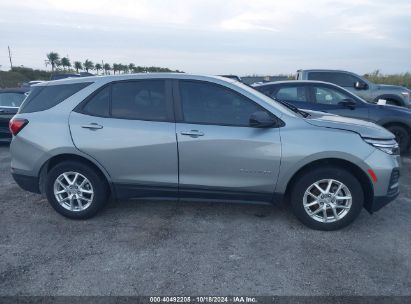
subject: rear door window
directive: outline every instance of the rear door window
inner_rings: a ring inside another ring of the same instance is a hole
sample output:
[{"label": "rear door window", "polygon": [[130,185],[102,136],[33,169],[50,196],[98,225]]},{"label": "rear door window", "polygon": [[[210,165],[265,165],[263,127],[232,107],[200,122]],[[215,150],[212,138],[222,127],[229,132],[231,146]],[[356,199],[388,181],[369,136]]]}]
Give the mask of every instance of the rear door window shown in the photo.
[{"label": "rear door window", "polygon": [[154,121],[169,121],[167,98],[166,96],[165,81],[163,80],[143,80],[141,81],[120,82],[112,84],[112,110],[111,114],[112,118],[130,119]]},{"label": "rear door window", "polygon": [[29,113],[42,111],[47,110],[55,106],[74,94],[91,84],[90,81],[86,83],[79,83],[59,85],[52,85],[35,87],[24,102],[20,109],[20,113]]},{"label": "rear door window", "polygon": [[287,101],[297,101],[308,102],[307,91],[305,86],[285,86],[287,87],[282,87],[276,90],[272,93],[272,97],[280,100]]},{"label": "rear door window", "polygon": [[109,111],[110,103],[110,88],[111,87],[107,86],[100,90],[94,95],[89,99],[83,108],[83,113],[88,115],[104,117],[108,117],[110,115]]}]

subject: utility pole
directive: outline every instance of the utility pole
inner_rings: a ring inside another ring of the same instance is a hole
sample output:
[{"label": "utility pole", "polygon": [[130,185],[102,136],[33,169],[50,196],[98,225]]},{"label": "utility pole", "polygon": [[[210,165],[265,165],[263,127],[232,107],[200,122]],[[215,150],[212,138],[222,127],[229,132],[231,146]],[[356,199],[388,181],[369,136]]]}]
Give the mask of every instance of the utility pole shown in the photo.
[{"label": "utility pole", "polygon": [[9,45],[8,48],[9,57],[10,65],[11,70],[13,68],[12,59],[11,51]]}]

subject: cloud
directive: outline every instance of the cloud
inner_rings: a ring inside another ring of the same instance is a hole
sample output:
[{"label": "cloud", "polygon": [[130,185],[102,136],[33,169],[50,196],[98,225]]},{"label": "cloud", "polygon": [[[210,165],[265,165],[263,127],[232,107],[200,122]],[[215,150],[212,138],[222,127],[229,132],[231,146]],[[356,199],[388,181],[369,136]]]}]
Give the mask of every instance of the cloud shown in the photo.
[{"label": "cloud", "polygon": [[[32,0],[18,1],[0,0],[1,46],[12,45],[16,63],[43,68],[45,52],[55,50],[76,60],[91,59],[95,61],[120,62],[134,62],[138,64],[162,65],[200,73],[216,73],[235,72],[241,74],[291,72],[303,67],[331,67],[353,69],[358,72],[365,72],[378,68],[384,71],[402,71],[411,70],[411,64],[409,60],[411,29],[408,25],[411,15],[411,2],[407,0],[393,0],[389,3],[381,0],[226,0],[162,0]],[[7,66],[7,54],[3,47],[0,51],[0,65]]]}]

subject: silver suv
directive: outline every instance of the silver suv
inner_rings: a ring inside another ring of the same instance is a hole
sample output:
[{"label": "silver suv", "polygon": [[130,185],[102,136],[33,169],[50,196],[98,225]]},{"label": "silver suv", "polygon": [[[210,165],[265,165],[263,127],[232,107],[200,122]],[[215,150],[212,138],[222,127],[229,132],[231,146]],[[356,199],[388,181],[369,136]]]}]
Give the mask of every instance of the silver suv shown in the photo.
[{"label": "silver suv", "polygon": [[13,137],[11,148],[12,159],[11,168],[14,179],[25,190],[45,194],[55,210],[65,216],[74,219],[89,218],[102,208],[110,195],[117,199],[138,198],[249,202],[266,203],[289,201],[296,216],[305,224],[313,229],[334,230],[346,226],[356,218],[363,207],[372,213],[394,199],[399,193],[400,160],[394,135],[375,124],[318,112],[303,112],[289,105],[275,101],[245,85],[231,79],[183,74],[142,74],[134,75],[77,78],[47,82],[35,86],[10,124]]}]

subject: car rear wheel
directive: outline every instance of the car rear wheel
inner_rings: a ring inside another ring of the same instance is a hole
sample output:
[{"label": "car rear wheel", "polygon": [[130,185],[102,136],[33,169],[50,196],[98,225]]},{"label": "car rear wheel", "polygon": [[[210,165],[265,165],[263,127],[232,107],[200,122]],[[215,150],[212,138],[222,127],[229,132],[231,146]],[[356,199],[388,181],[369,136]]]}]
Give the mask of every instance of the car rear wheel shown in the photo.
[{"label": "car rear wheel", "polygon": [[394,134],[399,145],[401,153],[403,153],[407,151],[410,145],[410,135],[407,130],[403,127],[398,125],[390,125],[392,126],[388,126],[387,129]]},{"label": "car rear wheel", "polygon": [[361,211],[364,200],[363,190],[360,183],[352,174],[345,170],[337,167],[328,167],[326,168],[320,168],[305,172],[296,182],[292,190],[291,201],[292,208],[297,218],[304,224],[312,229],[323,230],[336,230],[345,227],[355,220]]},{"label": "car rear wheel", "polygon": [[47,177],[46,184],[46,193],[48,200],[54,209],[61,214],[66,217],[74,219],[85,219],[94,216],[106,203],[108,195],[108,189],[106,181],[92,168],[80,162],[64,162],[57,165],[51,169]]}]

